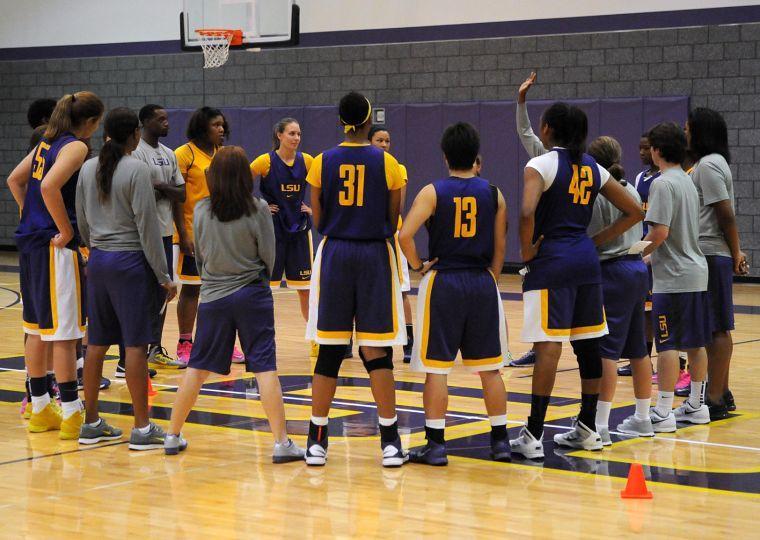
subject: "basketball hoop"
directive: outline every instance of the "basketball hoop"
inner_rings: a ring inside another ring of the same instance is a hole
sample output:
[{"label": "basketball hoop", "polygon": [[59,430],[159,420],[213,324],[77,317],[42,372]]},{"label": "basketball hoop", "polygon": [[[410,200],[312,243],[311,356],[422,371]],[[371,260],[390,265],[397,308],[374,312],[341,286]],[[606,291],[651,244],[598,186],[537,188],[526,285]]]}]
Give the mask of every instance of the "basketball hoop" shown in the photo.
[{"label": "basketball hoop", "polygon": [[228,59],[229,51],[230,46],[237,46],[242,45],[242,31],[230,29],[199,29],[195,31],[200,37],[200,41],[204,56],[204,68],[216,68],[225,64]]}]

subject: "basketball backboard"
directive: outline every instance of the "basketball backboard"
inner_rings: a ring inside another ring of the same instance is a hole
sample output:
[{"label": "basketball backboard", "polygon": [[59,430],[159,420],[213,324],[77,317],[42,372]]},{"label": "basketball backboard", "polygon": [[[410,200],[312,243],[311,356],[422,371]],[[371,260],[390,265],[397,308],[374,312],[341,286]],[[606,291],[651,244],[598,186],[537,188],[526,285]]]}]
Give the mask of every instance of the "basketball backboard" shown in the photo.
[{"label": "basketball backboard", "polygon": [[183,50],[200,50],[200,39],[195,30],[213,28],[240,29],[243,33],[243,41],[242,48],[269,47],[298,44],[299,34],[299,9],[294,0],[183,0],[180,18],[180,32]]}]

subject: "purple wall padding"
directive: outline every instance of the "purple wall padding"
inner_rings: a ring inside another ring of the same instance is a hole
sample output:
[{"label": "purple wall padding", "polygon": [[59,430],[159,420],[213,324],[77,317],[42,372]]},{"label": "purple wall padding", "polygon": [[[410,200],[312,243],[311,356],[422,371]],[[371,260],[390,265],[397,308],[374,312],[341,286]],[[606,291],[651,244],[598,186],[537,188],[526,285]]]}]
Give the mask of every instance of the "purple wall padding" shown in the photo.
[{"label": "purple wall padding", "polygon": [[[529,157],[518,140],[515,129],[515,101],[436,104],[385,104],[386,124],[392,135],[391,153],[407,167],[409,175],[406,210],[410,208],[414,197],[424,185],[447,174],[439,143],[443,128],[457,121],[467,121],[476,126],[481,134],[481,151],[484,161],[482,175],[500,188],[507,202],[509,221],[509,229],[506,262],[519,263],[518,222],[522,185],[522,170]],[[589,141],[602,134],[615,137],[623,146],[623,162],[628,178],[633,179],[642,167],[638,154],[638,144],[641,133],[658,122],[671,121],[683,124],[688,116],[688,97],[629,98],[569,100],[586,112],[589,122]],[[243,108],[223,108],[231,128],[230,144],[242,145],[251,159],[271,149],[272,127],[281,117],[290,116],[299,119],[302,130],[302,150],[314,155],[342,141],[342,130],[338,122],[336,108],[331,106],[307,107]],[[174,149],[185,142],[185,130],[192,110],[174,109],[169,111],[170,133],[164,143]],[[537,133],[541,114],[551,101],[532,101],[527,106],[533,127]],[[427,236],[424,230],[417,236],[418,246],[423,255],[427,253]]]}]

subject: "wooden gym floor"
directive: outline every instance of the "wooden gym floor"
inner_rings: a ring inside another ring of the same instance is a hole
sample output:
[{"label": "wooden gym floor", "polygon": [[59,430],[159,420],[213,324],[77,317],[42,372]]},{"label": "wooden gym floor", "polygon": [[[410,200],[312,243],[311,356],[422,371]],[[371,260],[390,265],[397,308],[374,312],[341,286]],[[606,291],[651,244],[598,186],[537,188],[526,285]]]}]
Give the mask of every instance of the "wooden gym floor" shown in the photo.
[{"label": "wooden gym floor", "polygon": [[[493,463],[488,456],[488,427],[477,378],[457,367],[450,378],[451,394],[447,433],[451,463],[444,469],[410,464],[391,471],[380,467],[376,415],[365,371],[357,359],[344,363],[335,406],[331,415],[329,460],[326,468],[307,468],[305,464],[272,465],[270,456],[272,442],[258,397],[254,378],[235,365],[230,376],[210,379],[185,429],[190,448],[180,456],[166,458],[161,451],[129,452],[124,440],[89,448],[58,439],[57,433],[28,434],[18,410],[23,388],[22,336],[17,273],[8,270],[0,275],[0,380],[0,538],[158,537],[162,539],[204,537],[418,537],[424,535],[460,538],[517,536],[543,538],[609,538],[639,534],[645,538],[754,536],[755,511],[760,503],[760,368],[760,285],[736,285],[737,325],[731,384],[739,408],[731,418],[706,426],[684,427],[675,434],[645,440],[616,438],[613,447],[597,453],[555,450],[551,436],[567,427],[578,408],[578,376],[576,362],[565,352],[547,422],[545,463]],[[303,446],[310,413],[310,361],[296,294],[283,288],[275,292],[278,358],[291,434]],[[411,448],[423,444],[422,377],[400,362],[400,348],[396,353],[397,396],[403,443]],[[509,396],[510,435],[514,437],[529,411],[531,369],[504,369]],[[109,360],[104,371],[114,384],[100,395],[105,418],[128,432],[131,422],[128,393],[123,380],[113,378],[116,360]],[[519,340],[521,313],[518,278],[506,275],[501,281],[514,356],[528,349]],[[153,382],[158,394],[152,401],[152,416],[165,427],[181,372],[162,370]],[[630,462],[643,463],[653,500],[620,500]],[[633,405],[630,379],[621,378],[610,426],[630,413]],[[171,305],[164,343],[173,355],[177,336],[175,305]]]}]

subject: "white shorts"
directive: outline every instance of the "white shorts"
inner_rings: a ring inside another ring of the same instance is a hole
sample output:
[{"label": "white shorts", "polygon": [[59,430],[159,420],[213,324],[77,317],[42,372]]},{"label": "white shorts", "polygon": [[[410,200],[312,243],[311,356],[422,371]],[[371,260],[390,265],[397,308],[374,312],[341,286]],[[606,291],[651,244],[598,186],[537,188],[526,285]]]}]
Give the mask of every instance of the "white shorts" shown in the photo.
[{"label": "white shorts", "polygon": [[602,300],[601,284],[592,284],[552,289],[531,290],[523,292],[524,323],[521,338],[523,342],[529,343],[552,342],[567,342],[598,337],[608,334],[608,330]]},{"label": "white shorts", "polygon": [[395,248],[397,259],[401,291],[403,293],[411,291],[411,285],[408,261],[401,250],[399,242],[399,234],[397,231],[394,237]]}]

